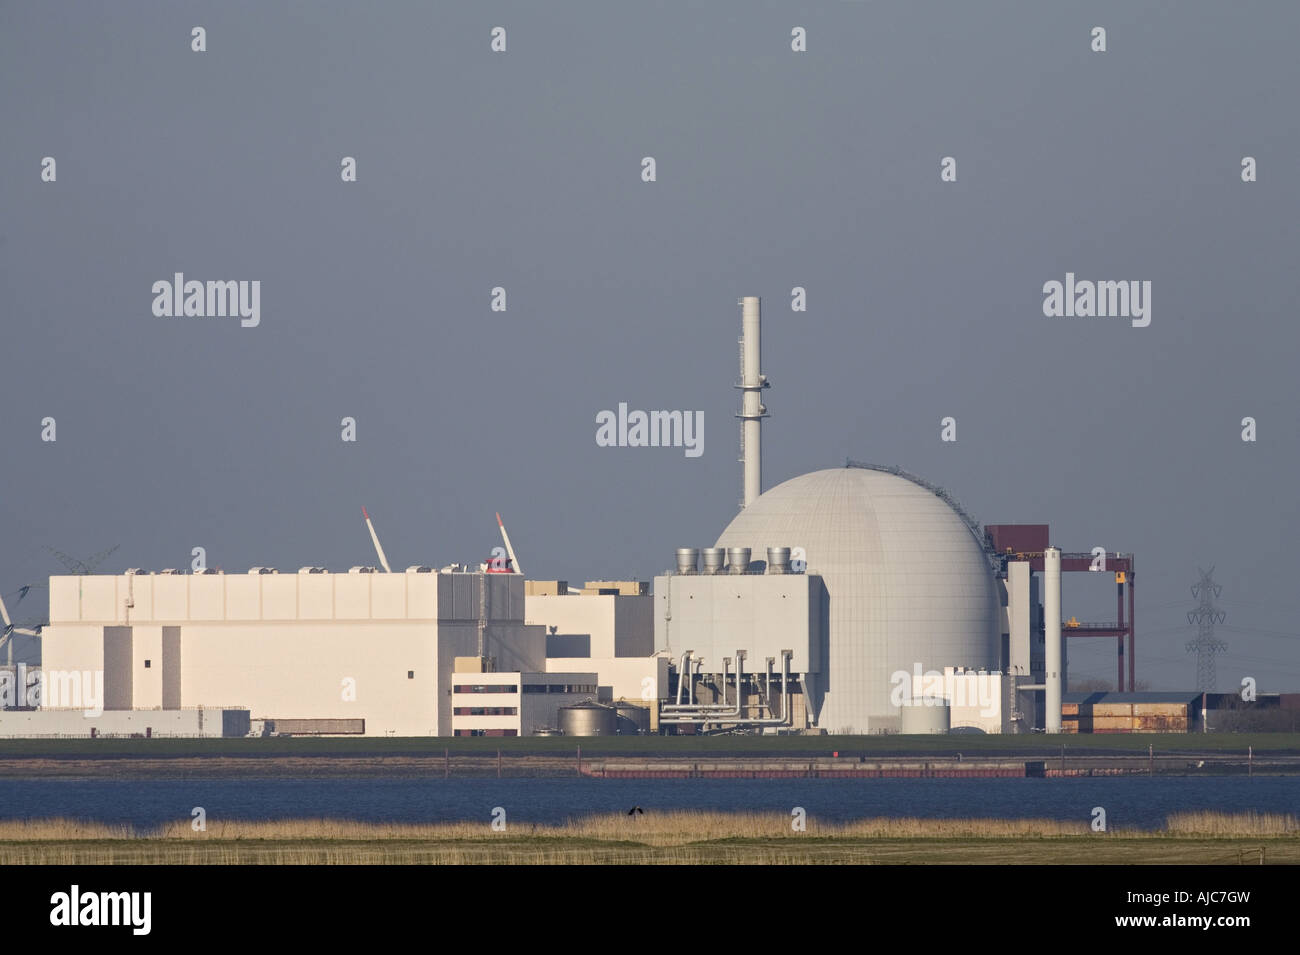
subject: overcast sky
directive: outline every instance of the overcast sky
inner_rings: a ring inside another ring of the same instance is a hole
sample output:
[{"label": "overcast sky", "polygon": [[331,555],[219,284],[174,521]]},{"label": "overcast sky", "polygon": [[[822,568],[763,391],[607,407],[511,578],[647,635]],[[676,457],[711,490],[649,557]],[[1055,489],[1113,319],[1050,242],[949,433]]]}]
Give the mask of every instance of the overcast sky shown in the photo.
[{"label": "overcast sky", "polygon": [[[62,571],[47,545],[81,558],[120,544],[101,569],[188,567],[195,545],[226,570],[374,562],[359,508],[368,506],[393,566],[483,560],[499,541],[492,512],[501,510],[529,577],[650,577],[671,565],[673,547],[710,545],[738,508],[737,297],[764,298],[765,486],[852,458],[902,466],[948,488],[981,522],[1050,522],[1058,547],[1136,554],[1139,676],[1158,689],[1196,687],[1185,617],[1199,566],[1215,565],[1229,624],[1218,689],[1254,675],[1263,690],[1300,690],[1296,259],[1300,7],[1277,3],[819,3],[794,13],[790,4],[63,3],[0,3],[0,427],[0,593]],[[1151,281],[1151,320],[1044,317],[1042,286],[1070,271],[1080,279]],[[703,412],[705,449],[597,447],[595,415],[618,406]],[[155,317],[152,286],[179,271],[188,279],[260,281],[260,319]],[[1063,609],[1084,619],[1114,618],[1112,583],[1067,575]],[[1114,679],[1114,645],[1072,643],[1071,675]],[[957,418],[957,441],[940,442],[942,417]],[[944,156],[956,158],[957,182],[939,181]],[[1256,157],[1258,182],[1241,182],[1244,156]],[[792,287],[807,289],[807,312],[790,310]],[[342,182],[342,157],[356,157],[358,181]],[[43,616],[41,590],[15,616]],[[1258,441],[1240,440],[1244,416],[1257,419]],[[1092,52],[1092,27],[1106,27],[1106,53]],[[191,51],[192,27],[205,27],[207,52]],[[807,29],[807,52],[791,51],[793,27]],[[356,442],[341,441],[343,417],[356,418]],[[657,181],[642,182],[642,157],[655,158]],[[495,26],[506,28],[506,52],[490,51]],[[56,182],[40,178],[45,156],[56,159]],[[43,418],[55,418],[57,441],[42,441]],[[499,285],[508,309],[489,308]]]}]

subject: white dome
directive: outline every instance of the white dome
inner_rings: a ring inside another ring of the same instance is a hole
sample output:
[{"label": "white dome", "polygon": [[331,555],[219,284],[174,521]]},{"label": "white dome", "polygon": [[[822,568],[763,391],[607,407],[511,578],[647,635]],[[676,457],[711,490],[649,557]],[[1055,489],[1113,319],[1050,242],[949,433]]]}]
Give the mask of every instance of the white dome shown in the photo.
[{"label": "white dome", "polygon": [[764,493],[732,521],[717,540],[717,547],[751,547],[755,561],[763,558],[767,547],[803,548],[808,573],[822,575],[829,597],[829,637],[822,674],[808,680],[805,690],[818,725],[833,733],[843,731],[864,732],[897,726],[898,710],[890,701],[894,673],[957,666],[998,668],[1000,654],[993,575],[972,531],[947,503],[924,487],[896,474],[856,467],[816,471],[785,482]]}]

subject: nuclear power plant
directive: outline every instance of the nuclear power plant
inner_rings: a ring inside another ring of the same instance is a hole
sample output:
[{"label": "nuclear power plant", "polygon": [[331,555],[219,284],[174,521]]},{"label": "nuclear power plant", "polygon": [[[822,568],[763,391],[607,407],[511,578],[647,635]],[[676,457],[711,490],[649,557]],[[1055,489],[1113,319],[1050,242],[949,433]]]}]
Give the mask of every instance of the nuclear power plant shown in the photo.
[{"label": "nuclear power plant", "polygon": [[[1120,690],[1135,683],[1132,554],[1068,552],[1053,544],[1047,524],[978,524],[946,490],[897,467],[857,462],[807,473],[763,490],[761,441],[768,380],[762,369],[760,300],[741,298],[740,405],[742,492],[739,514],[720,516],[715,540],[681,540],[670,569],[647,582],[526,580],[499,515],[503,549],[481,565],[414,565],[393,573],[368,512],[363,515],[379,564],[337,573],[309,565],[292,574],[257,566],[245,573],[149,571],[50,577],[48,624],[39,632],[41,659],[3,669],[9,684],[0,735],[351,735],[384,736],[761,733],[1061,732],[1067,670],[1066,637],[1115,638]],[[1118,619],[1095,624],[1062,619],[1061,571],[1114,574]]]}]

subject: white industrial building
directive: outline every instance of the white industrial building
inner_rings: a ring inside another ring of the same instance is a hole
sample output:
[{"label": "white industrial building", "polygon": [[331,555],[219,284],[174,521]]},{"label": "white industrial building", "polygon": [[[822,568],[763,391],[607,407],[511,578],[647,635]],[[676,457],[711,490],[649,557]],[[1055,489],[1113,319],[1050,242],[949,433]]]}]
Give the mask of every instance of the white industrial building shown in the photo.
[{"label": "white industrial building", "polygon": [[[405,573],[379,573],[365,567],[340,575],[309,567],[289,575],[258,567],[245,574],[168,572],[50,578],[50,623],[43,632],[43,670],[102,673],[104,719],[98,727],[136,725],[119,714],[131,711],[243,710],[253,732],[336,735],[526,735],[558,725],[558,708],[587,700],[632,700],[654,705],[669,686],[669,661],[653,654],[653,600],[645,585],[595,582],[580,594],[543,586],[528,597],[520,574],[412,569]],[[37,731],[30,716],[11,725],[26,736]],[[492,693],[460,688],[488,684],[513,688]],[[477,670],[477,684],[456,671],[458,659],[463,671]],[[190,723],[158,718],[171,731]],[[34,717],[52,726],[52,714]]]},{"label": "white industrial building", "polygon": [[269,573],[260,568],[247,574],[144,574],[50,577],[50,623],[43,633],[43,669],[104,672],[105,710],[245,707],[254,721],[291,721],[301,732],[311,732],[309,721],[351,721],[367,735],[450,735],[451,727],[450,679],[456,657],[478,656],[481,631],[482,654],[504,671],[546,672],[544,628],[524,625],[523,579],[517,575],[473,573]]},{"label": "white industrial building", "polygon": [[35,710],[7,710],[0,712],[0,738],[27,737],[90,737],[137,736],[149,738],[217,738],[250,735],[249,711],[240,709],[211,709],[107,711],[93,715],[80,709],[51,709],[43,707]]},{"label": "white industrial building", "polygon": [[598,675],[598,692],[593,698],[606,702],[624,700],[645,704],[651,708],[652,723],[657,729],[657,702],[669,695],[670,661],[666,655],[655,653],[654,599],[644,581],[590,581],[577,593],[563,581],[527,581],[525,601],[525,623],[546,627],[546,670],[551,673],[594,670]]},{"label": "white industrial building", "polygon": [[561,708],[596,699],[598,675],[594,673],[536,673],[483,671],[477,667],[478,657],[458,662],[451,684],[452,712],[452,736],[523,736],[558,727],[558,712]]}]

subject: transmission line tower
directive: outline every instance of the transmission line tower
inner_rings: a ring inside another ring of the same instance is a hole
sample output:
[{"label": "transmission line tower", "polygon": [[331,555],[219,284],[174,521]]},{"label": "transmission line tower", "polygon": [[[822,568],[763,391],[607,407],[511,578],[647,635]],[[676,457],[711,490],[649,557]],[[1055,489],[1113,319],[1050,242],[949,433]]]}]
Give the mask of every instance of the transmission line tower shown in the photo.
[{"label": "transmission line tower", "polygon": [[1197,656],[1197,689],[1202,692],[1214,692],[1216,688],[1216,654],[1227,649],[1227,644],[1215,636],[1215,626],[1224,622],[1226,614],[1214,604],[1221,592],[1221,586],[1213,582],[1212,575],[1215,570],[1212,566],[1208,572],[1197,568],[1201,576],[1200,581],[1191,588],[1192,595],[1198,600],[1198,607],[1187,615],[1189,623],[1195,625],[1198,630],[1197,636],[1186,644],[1187,653],[1195,652]]},{"label": "transmission line tower", "polygon": [[70,575],[91,575],[99,564],[106,558],[118,549],[119,545],[115,545],[89,558],[83,560],[70,556],[47,545],[45,549],[55,556],[68,570]]}]

